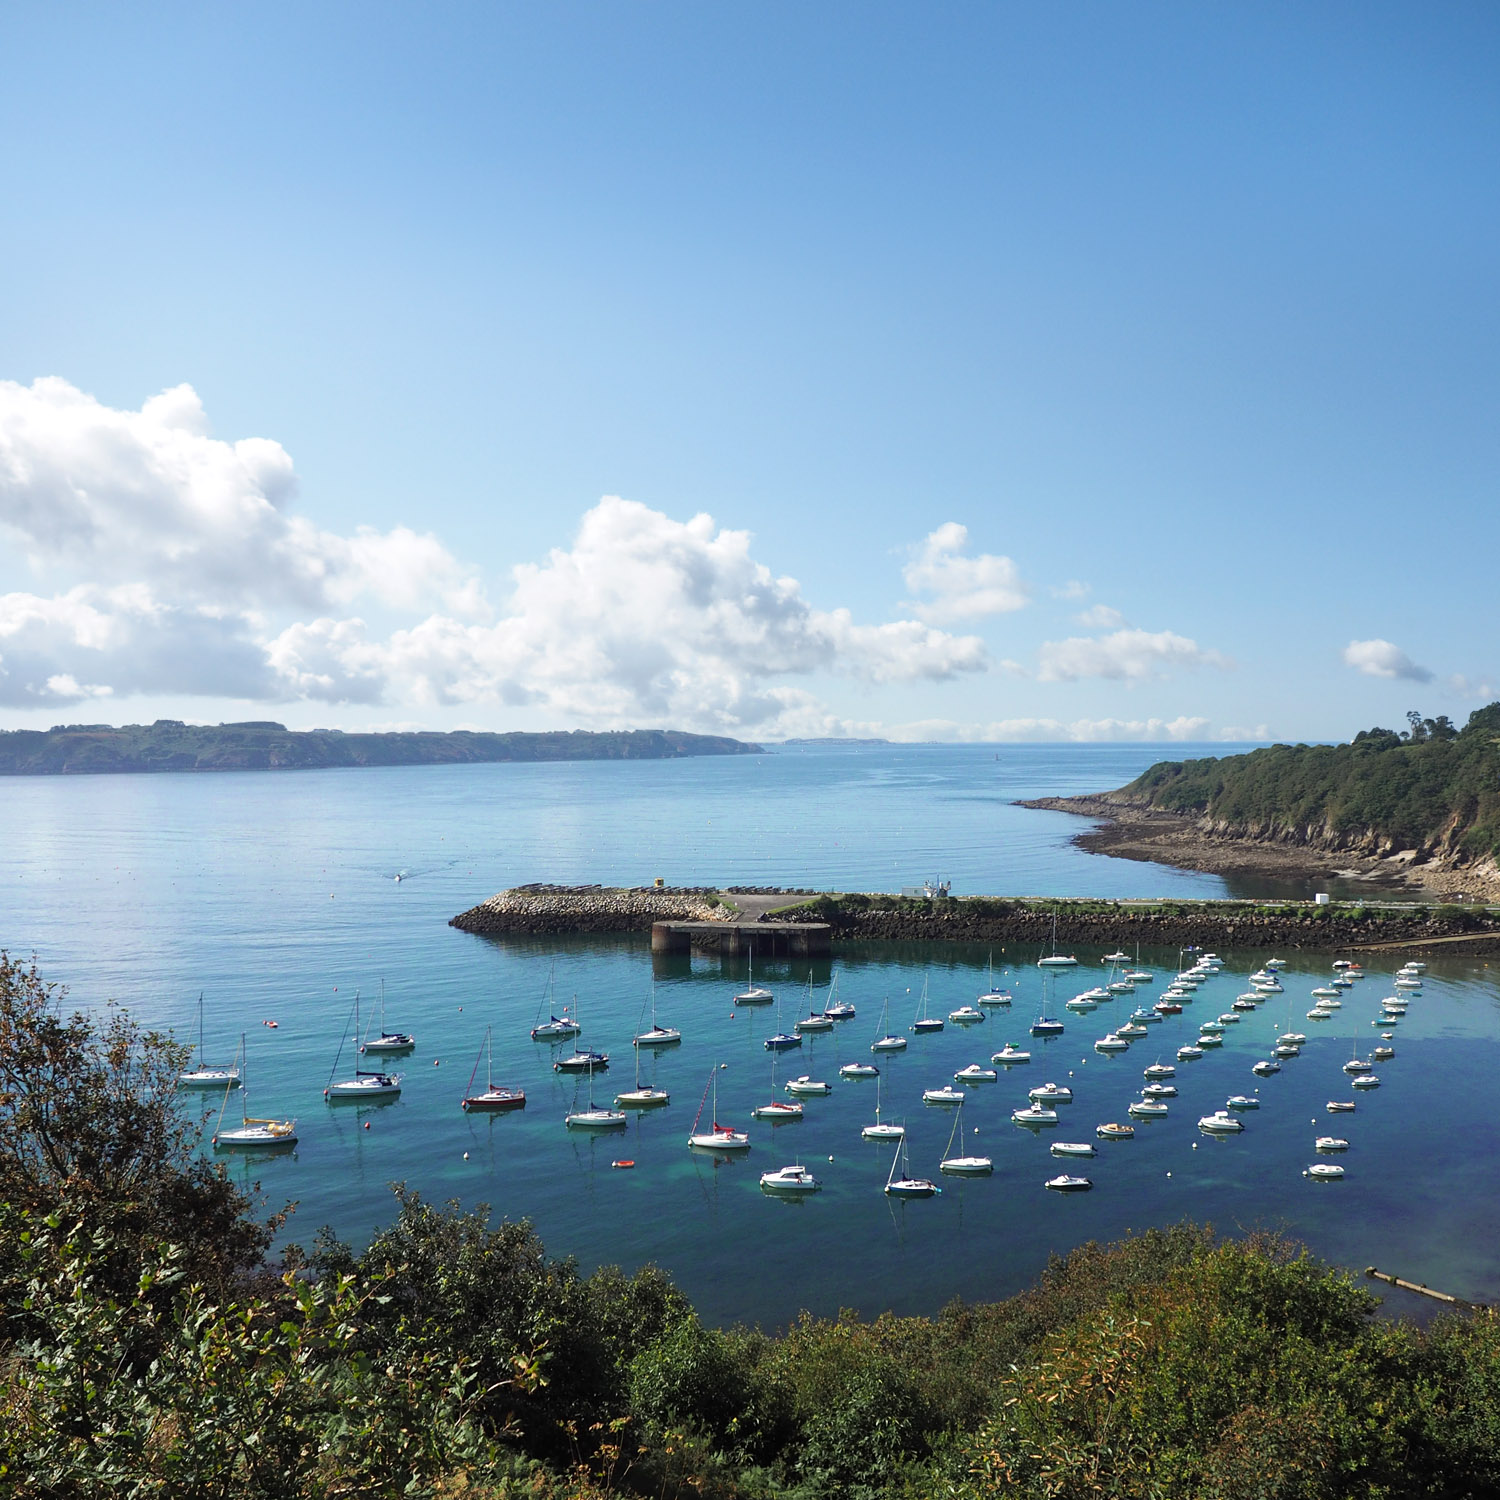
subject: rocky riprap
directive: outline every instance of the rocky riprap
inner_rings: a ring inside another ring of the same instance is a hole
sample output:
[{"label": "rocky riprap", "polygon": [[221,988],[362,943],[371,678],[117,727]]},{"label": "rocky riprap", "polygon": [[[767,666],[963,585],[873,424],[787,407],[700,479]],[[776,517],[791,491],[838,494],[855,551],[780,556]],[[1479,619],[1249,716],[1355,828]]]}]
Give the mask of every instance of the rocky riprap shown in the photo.
[{"label": "rocky riprap", "polygon": [[582,887],[533,884],[504,891],[451,919],[449,924],[464,931],[484,935],[648,932],[655,921],[730,921],[734,912],[720,903],[714,888],[630,888]]},{"label": "rocky riprap", "polygon": [[1238,903],[1169,904],[1156,909],[1134,906],[1070,908],[1069,902],[1043,906],[1000,899],[909,901],[860,896],[820,900],[768,916],[770,921],[824,921],[831,924],[834,940],[963,941],[1046,949],[1052,944],[1054,916],[1058,951],[1119,946],[1284,949],[1353,949],[1389,943],[1439,943],[1449,951],[1460,945],[1469,952],[1500,951],[1500,916],[1482,910],[1353,908],[1309,905],[1261,907]]}]

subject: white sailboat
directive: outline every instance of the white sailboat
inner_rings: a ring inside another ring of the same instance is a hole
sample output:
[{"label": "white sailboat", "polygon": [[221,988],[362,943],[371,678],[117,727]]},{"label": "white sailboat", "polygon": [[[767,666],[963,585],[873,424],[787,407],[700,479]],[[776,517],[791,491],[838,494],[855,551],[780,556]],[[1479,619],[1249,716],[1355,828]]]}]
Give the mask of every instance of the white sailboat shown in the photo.
[{"label": "white sailboat", "polygon": [[747,987],[732,997],[732,1005],[737,1006],[770,1005],[775,998],[772,992],[763,987],[755,985],[753,978],[753,947],[749,950],[747,970]]},{"label": "white sailboat", "polygon": [[954,1114],[953,1124],[944,1156],[939,1165],[940,1172],[948,1175],[977,1176],[993,1174],[993,1162],[990,1157],[978,1154],[968,1155],[963,1154],[953,1155],[954,1143],[961,1130],[963,1109],[961,1104]]},{"label": "white sailboat", "polygon": [[891,1052],[905,1050],[909,1044],[904,1036],[888,1032],[888,1015],[889,1003],[887,997],[882,1010],[881,1028],[882,1034],[877,1037],[871,1046],[871,1052]]},{"label": "white sailboat", "polygon": [[944,1028],[944,1022],[941,1017],[928,1015],[928,995],[929,987],[928,978],[924,975],[919,1005],[911,1027],[912,1033],[919,1034],[941,1032]]},{"label": "white sailboat", "polygon": [[[716,1065],[712,1072],[687,1142],[689,1147],[721,1154],[730,1154],[749,1150],[751,1145],[748,1134],[719,1123],[717,1119],[717,1082],[719,1069]],[[699,1127],[704,1107],[712,1090],[713,1104],[709,1132],[700,1132]]]},{"label": "white sailboat", "polygon": [[241,1071],[232,1063],[228,1067],[207,1065],[204,1059],[204,997],[201,991],[198,1004],[199,1053],[197,1066],[179,1075],[178,1086],[186,1088],[216,1088],[233,1089],[241,1086]]},{"label": "white sailboat", "polygon": [[1057,914],[1053,913],[1051,950],[1049,954],[1039,958],[1037,966],[1047,968],[1075,967],[1078,963],[1076,956],[1058,954],[1057,949],[1056,938]]},{"label": "white sailboat", "polygon": [[640,1078],[641,1053],[639,1049],[635,1052],[635,1078],[634,1087],[615,1096],[614,1101],[616,1109],[632,1109],[641,1110],[661,1107],[670,1103],[669,1092],[649,1084],[642,1086]]},{"label": "white sailboat", "polygon": [[[368,1101],[381,1099],[392,1100],[400,1095],[402,1076],[378,1069],[365,1070],[356,1066],[354,1077],[339,1079],[337,1075],[343,1046],[349,1035],[347,1025],[323,1094],[330,1103]],[[359,991],[354,1000],[354,1035],[359,1033]]]},{"label": "white sailboat", "polygon": [[991,952],[987,962],[987,985],[985,991],[976,997],[975,1005],[1006,1007],[1011,1005],[1013,997],[1010,991],[995,985],[993,977],[993,960]]},{"label": "white sailboat", "polygon": [[606,1108],[597,1105],[592,1096],[592,1067],[588,1073],[588,1107],[583,1110],[573,1110],[565,1115],[564,1122],[567,1129],[595,1131],[623,1129],[628,1125],[628,1117],[622,1110]]},{"label": "white sailboat", "polygon": [[901,1140],[905,1135],[904,1125],[882,1121],[881,1114],[882,1088],[884,1084],[877,1080],[877,1102],[874,1122],[861,1128],[862,1138],[876,1140]]},{"label": "white sailboat", "polygon": [[802,1120],[804,1112],[802,1104],[793,1100],[785,1100],[774,1097],[776,1088],[776,1056],[773,1052],[771,1059],[771,1090],[773,1096],[769,1102],[752,1108],[751,1113],[753,1118],[775,1122],[782,1122]]},{"label": "white sailboat", "polygon": [[416,1044],[414,1036],[406,1033],[387,1031],[385,1027],[385,1001],[384,982],[382,978],[380,985],[379,1030],[375,1037],[367,1038],[360,1048],[361,1053],[405,1053],[414,1049]]},{"label": "white sailboat", "polygon": [[[239,1126],[223,1128],[223,1115],[232,1089],[226,1087],[218,1125],[212,1137],[212,1146],[222,1150],[269,1150],[290,1148],[297,1143],[296,1120],[248,1116],[248,1085],[241,1090],[242,1120]],[[248,1064],[245,1060],[238,1074],[243,1085]],[[242,1060],[247,1058],[243,1035],[239,1052]]]},{"label": "white sailboat", "polygon": [[682,1040],[681,1030],[674,1028],[661,1026],[657,1021],[655,995],[655,986],[653,982],[650,995],[651,1027],[633,1037],[633,1045],[637,1048],[659,1048],[679,1045]]}]

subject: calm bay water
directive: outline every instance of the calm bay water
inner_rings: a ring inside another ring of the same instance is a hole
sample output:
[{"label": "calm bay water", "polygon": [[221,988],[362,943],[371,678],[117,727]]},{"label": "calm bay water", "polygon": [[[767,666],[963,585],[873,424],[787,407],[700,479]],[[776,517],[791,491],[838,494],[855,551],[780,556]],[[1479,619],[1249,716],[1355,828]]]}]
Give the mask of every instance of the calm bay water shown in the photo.
[{"label": "calm bay water", "polygon": [[[1037,1061],[974,1090],[962,1114],[966,1142],[996,1159],[992,1179],[948,1182],[937,1200],[893,1205],[881,1192],[891,1153],[858,1137],[875,1112],[876,1085],[837,1081],[839,1063],[868,1056],[887,1004],[893,1030],[908,1026],[925,979],[934,1009],[946,1013],[982,989],[989,953],[954,945],[871,945],[838,954],[839,990],[859,1015],[779,1060],[777,1084],[804,1071],[835,1082],[832,1097],[807,1101],[804,1121],[777,1127],[748,1121],[748,1109],[772,1096],[772,1061],[761,1045],[778,1014],[730,1008],[744,967],[704,956],[654,962],[644,941],[491,942],[447,928],[448,917],[495,890],[523,881],[755,884],[889,890],[941,875],[960,893],[1130,896],[1306,893],[1228,886],[1216,878],[1083,854],[1068,845],[1078,820],[1011,807],[1013,798],[1118,786],[1161,755],[1158,747],[796,747],[750,759],[0,781],[0,945],[37,956],[81,1005],[117,997],[142,1019],[189,1032],[204,991],[211,1053],[225,1059],[245,1031],[254,1109],[298,1116],[301,1141],[294,1156],[230,1168],[274,1201],[299,1200],[290,1234],[307,1242],[324,1222],[358,1243],[391,1215],[390,1181],[534,1220],[551,1251],[592,1264],[663,1264],[709,1319],[782,1323],[800,1308],[932,1311],[953,1295],[995,1298],[1027,1285],[1053,1251],[1190,1214],[1226,1227],[1283,1226],[1347,1265],[1379,1264],[1468,1298],[1500,1298],[1500,1133],[1490,1104],[1500,1051],[1500,974],[1481,960],[1434,961],[1374,1092],[1354,1096],[1339,1065],[1375,1036],[1369,1022],[1390,986],[1375,976],[1349,992],[1335,1021],[1303,1019],[1331,956],[1289,954],[1288,994],[1227,1031],[1225,1048],[1179,1068],[1171,1114],[1086,1164],[1095,1192],[1063,1198],[1041,1184],[1068,1164],[1048,1154],[1049,1138],[1089,1139],[1100,1120],[1122,1118],[1146,1063],[1165,1058],[1230,1002],[1262,955],[1226,953],[1230,968],[1122,1058],[1099,1058],[1090,1046],[1130,1008],[1118,1001],[1031,1048]],[[1044,998],[1034,953],[995,953],[1019,1000],[981,1025],[913,1039],[907,1054],[880,1059],[885,1115],[906,1119],[913,1170],[935,1174],[954,1116],[919,1104],[921,1091],[1024,1034]],[[673,1100],[614,1137],[572,1136],[560,1121],[583,1088],[551,1071],[552,1052],[527,1036],[551,983],[560,1002],[577,997],[587,1041],[614,1059],[593,1089],[600,1101],[635,1079],[630,1039],[654,990],[659,1019],[684,1030],[684,1045],[641,1065]],[[389,1025],[418,1035],[400,1102],[378,1108],[329,1108],[321,1098],[355,990],[373,1000],[384,980]],[[1235,1140],[1203,1139],[1196,1118],[1256,1084],[1249,1067],[1290,1020],[1312,1040],[1260,1093],[1266,1103]],[[719,1078],[719,1117],[749,1127],[755,1147],[743,1161],[717,1164],[687,1151],[684,1141],[711,1073]],[[525,1113],[469,1118],[457,1108],[487,1026],[493,1026],[496,1076],[527,1088]],[[1051,1078],[1076,1090],[1058,1131],[1033,1135],[1008,1120],[1029,1086]],[[756,972],[779,993],[785,1026],[832,977],[826,962],[769,964]],[[787,1205],[759,1193],[758,1174],[799,1159],[826,1184],[815,1200]],[[1347,1181],[1319,1186],[1301,1177],[1317,1133],[1348,1135]],[[1054,1005],[1096,980],[1080,972],[1058,977]],[[1359,1097],[1354,1116],[1326,1116],[1327,1099]],[[1176,953],[1142,953],[1147,966],[1170,972]]]}]

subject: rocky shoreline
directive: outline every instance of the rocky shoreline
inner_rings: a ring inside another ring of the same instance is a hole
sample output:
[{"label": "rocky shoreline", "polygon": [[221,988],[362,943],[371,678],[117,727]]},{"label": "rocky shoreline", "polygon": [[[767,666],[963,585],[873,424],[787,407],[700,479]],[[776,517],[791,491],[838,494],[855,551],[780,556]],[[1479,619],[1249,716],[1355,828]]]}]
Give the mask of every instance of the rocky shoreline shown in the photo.
[{"label": "rocky shoreline", "polygon": [[828,923],[834,942],[893,941],[959,941],[1041,952],[1056,937],[1061,952],[1121,946],[1340,950],[1353,951],[1399,945],[1408,952],[1500,953],[1500,914],[1454,908],[1235,902],[1153,902],[1031,901],[976,897],[923,900],[876,894],[807,897],[805,892],[762,889],[739,896],[706,888],[616,888],[533,885],[502,892],[450,920],[452,927],[486,936],[648,933],[656,921]]},{"label": "rocky shoreline", "polygon": [[648,932],[655,921],[730,921],[736,913],[713,888],[633,888],[579,887],[533,884],[501,892],[450,919],[449,925],[470,933],[495,936],[522,934],[625,933]]},{"label": "rocky shoreline", "polygon": [[1218,828],[1204,818],[1146,807],[1110,794],[1094,796],[1047,797],[1022,801],[1024,807],[1065,812],[1098,821],[1101,825],[1075,834],[1070,842],[1085,851],[1220,875],[1258,875],[1314,882],[1336,878],[1359,881],[1375,889],[1441,898],[1500,899],[1500,876],[1481,865],[1454,867],[1410,849],[1377,855],[1349,847],[1338,848],[1250,836]]}]

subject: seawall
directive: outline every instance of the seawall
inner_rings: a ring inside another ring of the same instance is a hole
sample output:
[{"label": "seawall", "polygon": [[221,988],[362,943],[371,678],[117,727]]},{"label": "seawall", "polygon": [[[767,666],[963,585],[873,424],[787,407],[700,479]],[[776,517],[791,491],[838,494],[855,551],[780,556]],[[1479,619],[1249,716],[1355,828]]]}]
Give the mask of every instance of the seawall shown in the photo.
[{"label": "seawall", "polygon": [[1317,905],[1311,903],[1046,901],[980,897],[924,901],[872,893],[808,898],[801,892],[741,894],[704,888],[612,888],[535,885],[502,892],[450,920],[452,926],[481,935],[650,933],[658,923],[713,924],[725,934],[718,942],[695,940],[692,945],[734,951],[757,942],[768,952],[776,927],[825,925],[831,942],[892,941],[958,941],[1040,949],[1051,944],[1055,919],[1057,948],[1154,947],[1352,950],[1398,946],[1411,952],[1500,953],[1500,914],[1480,909],[1417,906]]}]

